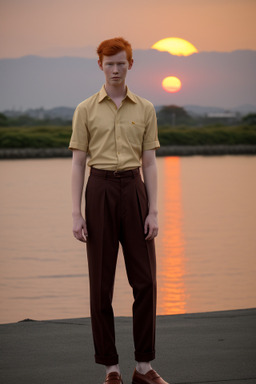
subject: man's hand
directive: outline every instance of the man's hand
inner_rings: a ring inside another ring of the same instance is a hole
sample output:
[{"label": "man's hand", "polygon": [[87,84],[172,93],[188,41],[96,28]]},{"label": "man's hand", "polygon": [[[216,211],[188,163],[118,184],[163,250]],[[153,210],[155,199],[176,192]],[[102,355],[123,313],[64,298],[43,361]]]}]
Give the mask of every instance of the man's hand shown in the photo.
[{"label": "man's hand", "polygon": [[151,240],[157,236],[158,232],[158,225],[157,214],[155,213],[149,213],[145,220],[144,227],[144,231],[145,235],[147,235],[145,239],[147,240]]},{"label": "man's hand", "polygon": [[88,236],[86,223],[81,214],[77,215],[73,215],[73,234],[76,239],[82,242],[87,242],[87,238]]}]

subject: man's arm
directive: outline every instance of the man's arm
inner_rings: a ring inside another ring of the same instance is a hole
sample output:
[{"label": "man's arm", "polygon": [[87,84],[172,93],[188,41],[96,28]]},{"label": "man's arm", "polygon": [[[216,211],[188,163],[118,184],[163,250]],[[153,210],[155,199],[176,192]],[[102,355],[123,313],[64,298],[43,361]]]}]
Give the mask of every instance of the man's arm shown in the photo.
[{"label": "man's arm", "polygon": [[75,238],[85,243],[87,239],[87,230],[86,223],[82,215],[81,210],[82,190],[83,192],[85,170],[86,166],[86,153],[82,151],[78,150],[73,150],[72,167],[72,175],[71,179],[72,193],[72,205],[73,227],[73,233]]},{"label": "man's arm", "polygon": [[144,231],[147,235],[146,240],[150,240],[157,236],[158,232],[158,222],[157,215],[158,217],[157,202],[157,170],[155,154],[155,150],[147,150],[143,152],[142,159],[142,168],[144,181],[146,188],[148,197],[149,205],[149,212],[146,218],[144,226]]}]

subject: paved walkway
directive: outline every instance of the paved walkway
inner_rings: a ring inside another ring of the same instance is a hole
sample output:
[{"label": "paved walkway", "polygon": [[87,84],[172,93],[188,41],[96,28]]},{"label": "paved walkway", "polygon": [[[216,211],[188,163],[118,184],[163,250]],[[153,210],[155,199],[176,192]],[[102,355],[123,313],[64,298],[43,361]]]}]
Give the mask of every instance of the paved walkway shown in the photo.
[{"label": "paved walkway", "polygon": [[[152,365],[168,382],[175,384],[228,384],[249,384],[256,383],[256,309],[166,316],[158,316],[157,321],[157,357]],[[0,383],[5,384],[102,384],[105,374],[104,367],[94,364],[90,318],[49,321],[25,321],[13,324],[0,325],[1,354],[0,365]],[[132,336],[132,320],[128,317],[117,317],[116,322],[117,345],[120,356],[120,364],[125,384],[131,384],[131,378],[134,367]]]}]

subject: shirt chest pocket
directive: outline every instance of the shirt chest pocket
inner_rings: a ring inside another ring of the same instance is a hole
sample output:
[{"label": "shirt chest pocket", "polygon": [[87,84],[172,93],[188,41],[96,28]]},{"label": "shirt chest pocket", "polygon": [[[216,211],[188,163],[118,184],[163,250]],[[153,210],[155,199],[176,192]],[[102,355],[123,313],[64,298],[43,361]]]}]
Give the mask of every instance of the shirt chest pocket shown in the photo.
[{"label": "shirt chest pocket", "polygon": [[137,145],[141,145],[143,143],[143,139],[145,130],[145,125],[143,122],[139,122],[129,121],[130,122],[125,122],[123,127],[125,132],[125,135],[129,142]]}]

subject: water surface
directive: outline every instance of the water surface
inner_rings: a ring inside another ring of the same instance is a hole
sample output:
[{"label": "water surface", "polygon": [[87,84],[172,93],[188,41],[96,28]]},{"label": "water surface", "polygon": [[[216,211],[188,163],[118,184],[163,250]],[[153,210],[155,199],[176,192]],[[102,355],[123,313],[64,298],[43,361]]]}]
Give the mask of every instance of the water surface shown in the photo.
[{"label": "water surface", "polygon": [[[157,158],[159,177],[159,219],[160,231],[156,242],[157,250],[158,298],[157,314],[187,313],[256,307],[255,257],[256,253],[255,228],[256,220],[256,206],[255,202],[256,190],[256,156],[215,156],[211,157],[196,156],[192,157],[171,157]],[[25,318],[42,319],[73,318],[89,316],[89,289],[87,264],[85,246],[72,237],[70,180],[71,168],[71,159],[41,159],[39,160],[8,160],[0,162],[1,181],[0,274],[0,295],[0,323],[20,321]],[[122,254],[120,250],[118,262],[114,298],[115,315],[130,316],[133,298],[127,279]]]}]

